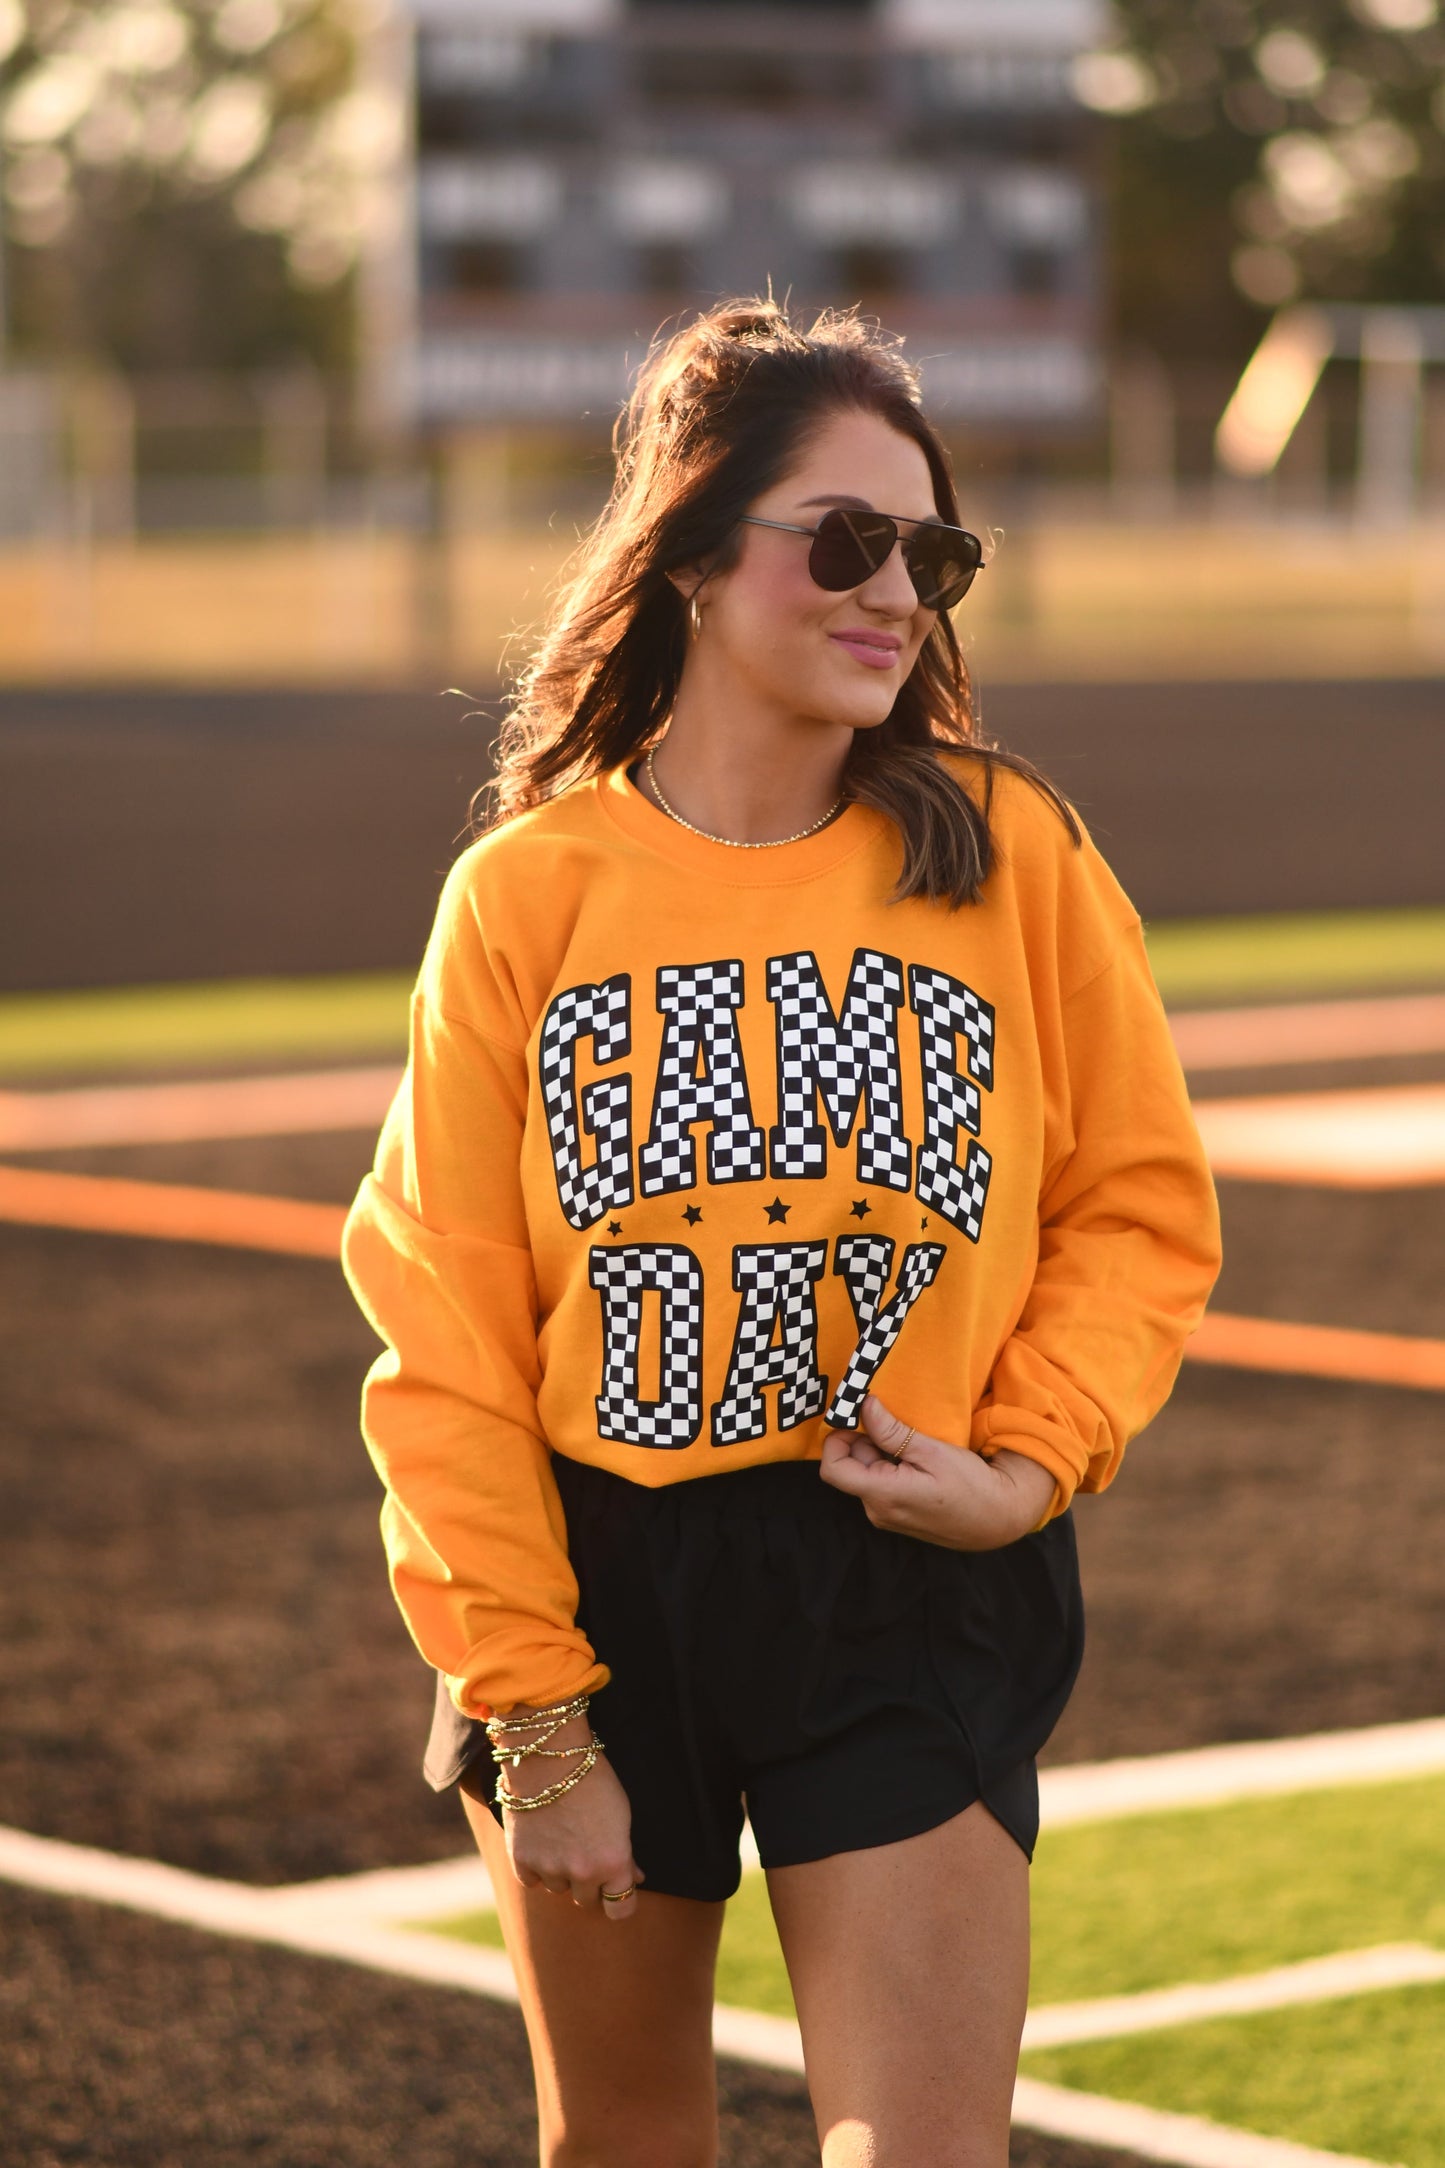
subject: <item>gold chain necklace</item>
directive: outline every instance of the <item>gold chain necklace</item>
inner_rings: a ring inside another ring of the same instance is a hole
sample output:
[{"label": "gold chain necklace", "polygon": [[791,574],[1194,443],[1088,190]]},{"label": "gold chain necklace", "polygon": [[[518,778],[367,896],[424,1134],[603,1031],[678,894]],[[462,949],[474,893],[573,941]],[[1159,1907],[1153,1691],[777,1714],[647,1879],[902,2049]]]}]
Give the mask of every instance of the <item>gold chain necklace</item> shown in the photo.
[{"label": "gold chain necklace", "polygon": [[685,819],[669,802],[658,785],[653,764],[653,749],[649,749],[644,763],[649,782],[662,808],[675,822],[706,840],[735,848],[751,849],[774,848],[800,840],[816,832],[833,819],[846,802],[841,794],[821,818],[802,830],[783,838],[754,842],[722,837],[703,830]]}]

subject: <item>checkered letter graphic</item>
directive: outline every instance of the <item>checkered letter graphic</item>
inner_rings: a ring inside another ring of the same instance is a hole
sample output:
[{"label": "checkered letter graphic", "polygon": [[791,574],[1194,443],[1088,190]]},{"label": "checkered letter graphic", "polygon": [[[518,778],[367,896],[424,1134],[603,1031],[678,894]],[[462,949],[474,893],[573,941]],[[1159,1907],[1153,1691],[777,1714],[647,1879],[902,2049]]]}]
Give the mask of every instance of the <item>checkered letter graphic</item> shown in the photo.
[{"label": "checkered letter graphic", "polygon": [[[614,1061],[630,1053],[630,974],[620,973],[599,984],[582,984],[555,996],[544,1017],[538,1052],[539,1074],[561,1209],[571,1226],[585,1230],[609,1211],[631,1203],[631,1076],[595,1080],[583,1087],[579,1117],[575,1079],[577,1040],[591,1036],[598,1063]],[[597,1156],[589,1166],[581,1162],[581,1131],[597,1139]]]},{"label": "checkered letter graphic", "polygon": [[[880,1307],[872,1292],[886,1283],[886,1263],[891,1261],[892,1244],[874,1237],[843,1238],[838,1239],[834,1269],[845,1278],[860,1327],[860,1336],[824,1417],[834,1428],[857,1428],[861,1406],[883,1361],[897,1339],[909,1310],[938,1274],[947,1251],[944,1245],[933,1243],[909,1244],[904,1252],[894,1296]],[[880,1262],[885,1268],[885,1281],[877,1279]],[[890,1253],[886,1260],[881,1257],[880,1245]],[[871,1300],[874,1306],[865,1316],[865,1309]]]},{"label": "checkered letter graphic", "polygon": [[767,992],[776,1009],[778,1121],[769,1134],[772,1173],[775,1178],[825,1177],[827,1170],[827,1133],[816,1117],[820,1095],[836,1144],[843,1145],[851,1135],[865,1091],[869,1113],[857,1141],[857,1180],[906,1191],[910,1185],[911,1147],[903,1132],[897,1014],[903,1002],[903,970],[899,959],[860,947],[854,954],[840,1017],[833,1013],[814,954],[804,951],[768,959]]},{"label": "checkered letter graphic", "polygon": [[[690,966],[662,966],[657,971],[657,1005],[665,1020],[648,1137],[638,1153],[642,1196],[647,1197],[696,1187],[696,1151],[690,1125],[708,1122],[707,1169],[709,1183],[760,1180],[765,1175],[763,1130],[754,1126],[735,1013],[745,998],[742,961],[726,960]],[[700,1053],[705,1073],[697,1073]]]},{"label": "checkered letter graphic", "polygon": [[[993,1090],[995,1010],[963,983],[937,968],[909,966],[910,1001],[919,1021],[926,1136],[919,1149],[916,1190],[919,1201],[937,1211],[975,1243],[979,1240],[992,1156],[976,1142],[970,1141],[963,1166],[955,1158],[960,1127],[976,1140],[980,1129],[981,1100],[977,1084]],[[956,1040],[961,1032],[967,1041],[967,1075],[959,1071]]]},{"label": "checkered letter graphic", "polygon": [[[702,1424],[701,1365],[702,1360],[703,1274],[699,1260],[685,1245],[636,1244],[612,1249],[595,1246],[589,1251],[589,1282],[601,1294],[603,1317],[602,1389],[595,1401],[600,1437],[651,1448],[678,1449],[694,1443]],[[660,1302],[660,1369],[658,1398],[646,1400],[639,1398],[638,1356],[645,1296],[656,1295]]]},{"label": "checkered letter graphic", "polygon": [[779,1386],[778,1429],[784,1431],[820,1413],[827,1396],[827,1379],[817,1371],[817,1309],[814,1289],[826,1266],[827,1242],[733,1246],[733,1286],[742,1298],[723,1397],[711,1408],[711,1437],[716,1447],[762,1438],[768,1428],[764,1388]]}]

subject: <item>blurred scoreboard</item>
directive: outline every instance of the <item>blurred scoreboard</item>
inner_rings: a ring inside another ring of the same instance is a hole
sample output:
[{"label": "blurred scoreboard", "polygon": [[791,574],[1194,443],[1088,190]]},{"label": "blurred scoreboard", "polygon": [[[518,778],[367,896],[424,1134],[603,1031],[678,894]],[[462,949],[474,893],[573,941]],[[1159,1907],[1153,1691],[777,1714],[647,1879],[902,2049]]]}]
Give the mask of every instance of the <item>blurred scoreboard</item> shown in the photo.
[{"label": "blurred scoreboard", "polygon": [[771,288],[799,308],[858,303],[905,336],[940,421],[1009,434],[1082,424],[1097,411],[1101,218],[1091,118],[1071,93],[1072,62],[1104,29],[1095,0],[647,0],[405,0],[415,144],[405,321],[394,344],[394,400],[414,423],[444,425],[610,421],[658,324],[725,295]]}]

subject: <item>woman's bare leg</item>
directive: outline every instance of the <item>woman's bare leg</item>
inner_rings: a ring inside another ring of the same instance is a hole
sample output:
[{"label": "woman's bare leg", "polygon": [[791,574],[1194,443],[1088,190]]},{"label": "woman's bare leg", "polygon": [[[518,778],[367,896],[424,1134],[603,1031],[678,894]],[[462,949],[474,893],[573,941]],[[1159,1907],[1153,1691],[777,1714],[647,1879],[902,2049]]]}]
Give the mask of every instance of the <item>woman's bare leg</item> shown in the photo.
[{"label": "woman's bare leg", "polygon": [[1022,1851],[980,1803],[939,1827],[901,1842],[768,1872],[769,1891],[794,1989],[825,2168],[1007,2168],[1012,2090],[1028,1991],[1028,1864]]},{"label": "woman's bare leg", "polygon": [[463,1806],[493,1880],[503,1932],[516,1974],[535,2067],[543,2168],[712,2168],[717,2152],[716,2086],[711,2023],[716,1959],[724,1906],[642,1891],[634,1918],[617,1923],[544,1889],[523,1889],[510,1869],[504,1836],[487,1807],[463,1795]]}]

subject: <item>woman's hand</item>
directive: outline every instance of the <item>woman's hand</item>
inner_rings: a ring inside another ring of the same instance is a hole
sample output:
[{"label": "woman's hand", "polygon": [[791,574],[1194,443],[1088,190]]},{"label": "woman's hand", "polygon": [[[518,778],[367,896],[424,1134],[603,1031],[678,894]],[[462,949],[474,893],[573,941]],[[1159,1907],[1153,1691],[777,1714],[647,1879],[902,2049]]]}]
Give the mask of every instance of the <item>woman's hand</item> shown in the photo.
[{"label": "woman's hand", "polygon": [[870,1393],[862,1403],[862,1430],[829,1432],[824,1439],[820,1472],[824,1481],[859,1498],[872,1525],[964,1551],[992,1550],[1011,1543],[1041,1525],[1055,1493],[1054,1477],[1039,1463],[1006,1448],[987,1461],[980,1454],[913,1431]]},{"label": "woman's hand", "polygon": [[[578,1784],[547,1806],[503,1815],[508,1854],[516,1879],[526,1888],[540,1887],[569,1897],[580,1906],[600,1909],[610,1921],[632,1918],[637,1908],[636,1888],[646,1880],[631,1854],[629,1801],[621,1783],[602,1754],[588,1773]],[[523,1797],[543,1789],[580,1766],[579,1760],[558,1761],[535,1753],[503,1769],[503,1787]],[[546,1742],[549,1748],[585,1747],[592,1733],[586,1711],[572,1718]],[[622,1901],[602,1902],[603,1891],[634,1891]],[[496,1770],[489,1754],[475,1774],[490,1778]],[[533,1713],[529,1705],[520,1704],[508,1714],[519,1716]]]}]

